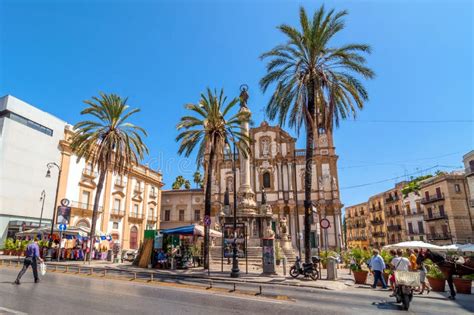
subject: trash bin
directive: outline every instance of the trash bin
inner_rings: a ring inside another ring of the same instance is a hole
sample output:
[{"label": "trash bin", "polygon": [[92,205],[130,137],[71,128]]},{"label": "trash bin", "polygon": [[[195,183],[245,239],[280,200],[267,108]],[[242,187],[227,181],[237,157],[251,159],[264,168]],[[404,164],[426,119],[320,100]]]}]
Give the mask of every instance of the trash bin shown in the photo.
[{"label": "trash bin", "polygon": [[337,277],[337,258],[333,257],[328,257],[327,268],[327,280],[335,280]]}]

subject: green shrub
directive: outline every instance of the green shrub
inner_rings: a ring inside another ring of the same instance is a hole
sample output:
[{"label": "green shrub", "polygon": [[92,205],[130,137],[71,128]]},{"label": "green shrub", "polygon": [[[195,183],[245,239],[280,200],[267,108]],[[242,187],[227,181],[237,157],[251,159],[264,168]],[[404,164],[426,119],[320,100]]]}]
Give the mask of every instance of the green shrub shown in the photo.
[{"label": "green shrub", "polygon": [[426,264],[428,269],[427,276],[436,279],[444,279],[445,277],[444,275],[437,265],[431,262],[428,264]]},{"label": "green shrub", "polygon": [[12,250],[16,249],[15,242],[13,238],[7,238],[4,245],[6,250]]},{"label": "green shrub", "polygon": [[474,274],[472,274],[468,275],[462,276],[462,279],[469,280],[474,280]]},{"label": "green shrub", "polygon": [[354,271],[358,271],[362,270],[362,266],[371,256],[369,251],[358,248],[355,248],[351,250],[350,255],[354,261],[355,262],[351,264],[350,268]]}]

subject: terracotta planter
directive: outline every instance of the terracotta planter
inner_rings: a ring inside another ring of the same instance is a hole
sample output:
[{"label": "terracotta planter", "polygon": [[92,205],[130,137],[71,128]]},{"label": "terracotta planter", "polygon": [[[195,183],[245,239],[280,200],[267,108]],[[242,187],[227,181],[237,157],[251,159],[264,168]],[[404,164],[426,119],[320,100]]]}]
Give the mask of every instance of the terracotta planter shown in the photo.
[{"label": "terracotta planter", "polygon": [[427,277],[428,280],[430,285],[431,286],[433,291],[438,292],[445,292],[445,283],[446,279],[439,279],[435,278]]},{"label": "terracotta planter", "polygon": [[466,294],[471,294],[471,292],[472,280],[465,279],[459,278],[453,278],[453,280],[457,293]]},{"label": "terracotta planter", "polygon": [[363,271],[364,270],[360,271],[353,271],[354,279],[356,284],[365,284],[367,279],[368,271]]}]

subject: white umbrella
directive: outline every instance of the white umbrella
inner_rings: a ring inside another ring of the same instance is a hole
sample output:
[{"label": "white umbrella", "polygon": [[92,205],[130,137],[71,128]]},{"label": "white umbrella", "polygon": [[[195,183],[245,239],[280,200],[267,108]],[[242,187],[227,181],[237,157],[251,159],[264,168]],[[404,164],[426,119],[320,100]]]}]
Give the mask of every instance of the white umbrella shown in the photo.
[{"label": "white umbrella", "polygon": [[461,246],[463,245],[457,244],[449,244],[451,245],[447,245],[441,246],[443,250],[450,251],[459,251]]},{"label": "white umbrella", "polygon": [[390,244],[383,247],[385,249],[409,248],[413,249],[418,248],[426,249],[439,250],[443,250],[443,247],[428,243],[427,243],[420,241],[405,241],[407,242],[403,242],[395,244]]},{"label": "white umbrella", "polygon": [[474,244],[472,244],[468,243],[470,244],[461,245],[459,250],[462,252],[474,252]]},{"label": "white umbrella", "polygon": [[[204,236],[204,227],[201,225],[196,224],[194,225],[195,235]],[[211,229],[209,229],[210,236],[213,237],[222,237],[222,233],[218,231]]]}]

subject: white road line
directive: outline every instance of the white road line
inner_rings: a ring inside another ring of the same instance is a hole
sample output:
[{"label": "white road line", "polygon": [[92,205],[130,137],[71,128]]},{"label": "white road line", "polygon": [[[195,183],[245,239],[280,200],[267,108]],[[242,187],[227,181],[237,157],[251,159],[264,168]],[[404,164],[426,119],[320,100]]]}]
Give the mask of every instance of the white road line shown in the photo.
[{"label": "white road line", "polygon": [[0,314],[12,314],[23,315],[27,315],[27,313],[22,312],[2,307],[0,307]]}]

